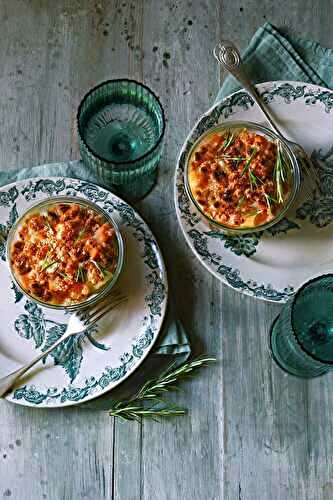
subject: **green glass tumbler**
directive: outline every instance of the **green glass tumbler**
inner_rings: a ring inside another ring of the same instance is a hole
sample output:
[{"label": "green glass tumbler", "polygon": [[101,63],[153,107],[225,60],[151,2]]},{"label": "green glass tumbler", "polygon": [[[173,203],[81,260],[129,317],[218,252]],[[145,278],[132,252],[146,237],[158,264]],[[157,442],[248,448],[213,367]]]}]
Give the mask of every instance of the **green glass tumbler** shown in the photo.
[{"label": "green glass tumbler", "polygon": [[270,334],[270,344],[273,358],[281,368],[290,374],[303,378],[311,378],[319,376],[327,372],[333,368],[333,275],[329,274],[317,277],[304,284],[288,302],[272,326]]},{"label": "green glass tumbler", "polygon": [[128,200],[135,201],[146,195],[153,187],[157,178],[157,167],[162,154],[163,140],[165,129],[165,117],[163,108],[157,96],[146,86],[133,80],[123,79],[117,79],[104,82],[90,90],[84,97],[79,106],[77,116],[77,122],[80,150],[82,159],[101,180],[103,184],[111,188],[118,194]]}]

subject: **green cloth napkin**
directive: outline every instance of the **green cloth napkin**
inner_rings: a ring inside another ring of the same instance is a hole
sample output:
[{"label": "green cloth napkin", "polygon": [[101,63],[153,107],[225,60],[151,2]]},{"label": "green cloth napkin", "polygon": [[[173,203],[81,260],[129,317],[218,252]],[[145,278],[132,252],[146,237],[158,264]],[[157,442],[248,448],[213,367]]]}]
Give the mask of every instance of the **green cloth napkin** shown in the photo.
[{"label": "green cloth napkin", "polygon": [[[333,89],[333,50],[322,47],[314,41],[291,37],[281,30],[277,30],[271,23],[266,23],[256,31],[243,55],[246,72],[254,83],[259,83],[268,81],[281,80],[301,81],[315,84]],[[225,80],[216,98],[216,103],[238,89],[242,86],[230,74]]]},{"label": "green cloth napkin", "polygon": [[[108,393],[88,403],[80,405],[82,407],[101,410],[108,410],[114,402],[118,400],[127,398],[131,396],[149,379],[156,376],[172,362],[178,365],[182,363],[188,359],[191,353],[191,348],[188,336],[182,324],[175,315],[171,301],[169,299],[168,310],[163,326],[162,331],[153,350],[135,373],[116,388]],[[75,178],[102,185],[99,179],[80,161],[70,161],[68,162],[47,164],[13,171],[0,171],[0,185],[4,185],[16,181],[34,177],[57,176]]]}]

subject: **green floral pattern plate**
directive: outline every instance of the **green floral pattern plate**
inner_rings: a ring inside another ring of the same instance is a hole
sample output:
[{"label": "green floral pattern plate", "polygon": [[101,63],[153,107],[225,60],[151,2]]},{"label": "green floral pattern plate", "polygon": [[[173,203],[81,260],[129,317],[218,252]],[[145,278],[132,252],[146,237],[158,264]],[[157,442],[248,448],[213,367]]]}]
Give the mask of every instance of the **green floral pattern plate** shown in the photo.
[{"label": "green floral pattern plate", "polygon": [[22,181],[0,188],[0,280],[2,289],[0,307],[0,378],[34,357],[37,351],[44,351],[65,332],[68,317],[65,313],[42,308],[26,298],[11,281],[5,257],[6,239],[10,228],[18,216],[32,204],[49,196],[66,195],[88,198],[112,215],[120,227],[125,243],[125,257],[124,266],[119,282],[120,289],[129,297],[129,301],[111,313],[85,335],[79,335],[64,342],[44,362],[45,366],[37,365],[6,398],[10,401],[23,405],[43,407],[55,407],[72,405],[95,398],[115,387],[132,373],[148,354],[156,339],[162,325],[166,309],[168,289],[166,273],[162,257],[156,241],[149,228],[132,207],[108,191],[93,184],[71,179],[51,177]]},{"label": "green floral pattern plate", "polygon": [[238,91],[214,106],[203,115],[192,130],[185,142],[179,156],[175,179],[175,203],[179,222],[188,243],[199,260],[214,275],[224,283],[243,293],[265,300],[275,302],[285,302],[303,282],[314,276],[333,271],[333,134],[333,91],[324,88],[300,82],[265,82],[256,87],[272,110],[286,136],[302,145],[311,156],[319,177],[321,188],[314,192],[311,200],[305,200],[301,195],[286,217],[267,231],[241,236],[227,236],[213,229],[200,219],[186,194],[184,184],[184,172],[186,157],[191,147],[201,134],[217,124],[228,121],[249,121],[265,124],[263,117],[250,96],[244,91]]}]

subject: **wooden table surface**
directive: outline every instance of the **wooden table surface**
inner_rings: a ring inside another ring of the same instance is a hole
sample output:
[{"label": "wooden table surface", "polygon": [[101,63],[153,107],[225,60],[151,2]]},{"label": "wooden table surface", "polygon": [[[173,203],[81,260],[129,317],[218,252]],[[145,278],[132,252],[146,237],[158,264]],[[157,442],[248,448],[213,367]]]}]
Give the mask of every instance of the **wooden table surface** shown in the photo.
[{"label": "wooden table surface", "polygon": [[173,178],[177,154],[185,137],[196,120],[212,103],[221,83],[221,76],[210,52],[220,37],[232,39],[243,49],[255,30],[267,20],[278,26],[286,26],[296,34],[315,39],[327,46],[333,46],[332,28],[333,4],[330,0],[283,0],[279,2],[252,0],[114,0],[1,0],[0,103],[0,169],[6,169],[79,158],[74,122],[77,106],[84,93],[92,86],[105,79],[126,76],[141,80],[153,88],[160,96],[167,112],[168,126],[158,185],[137,208],[150,224],[164,252],[177,311],[189,331],[196,350],[217,355],[220,363],[185,385],[185,392],[174,398],[190,406],[190,416],[166,422],[123,423],[103,413],[79,408],[40,410],[21,407],[0,401],[0,497],[16,500],[138,499],[163,500],[324,500],[333,498],[333,399],[331,395],[332,376],[308,382],[289,378],[273,365],[267,351],[267,330],[280,308],[240,294],[222,285],[197,262],[187,246],[176,220],[173,199]]}]

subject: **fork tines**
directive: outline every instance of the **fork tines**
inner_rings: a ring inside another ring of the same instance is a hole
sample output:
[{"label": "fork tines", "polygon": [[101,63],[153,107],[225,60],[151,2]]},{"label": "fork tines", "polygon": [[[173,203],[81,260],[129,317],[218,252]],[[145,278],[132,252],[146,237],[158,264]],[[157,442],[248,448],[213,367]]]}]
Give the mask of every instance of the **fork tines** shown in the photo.
[{"label": "fork tines", "polygon": [[119,291],[104,299],[102,303],[99,303],[95,306],[87,310],[81,312],[80,315],[84,325],[86,327],[90,326],[100,320],[104,316],[119,305],[127,301],[127,297]]}]

